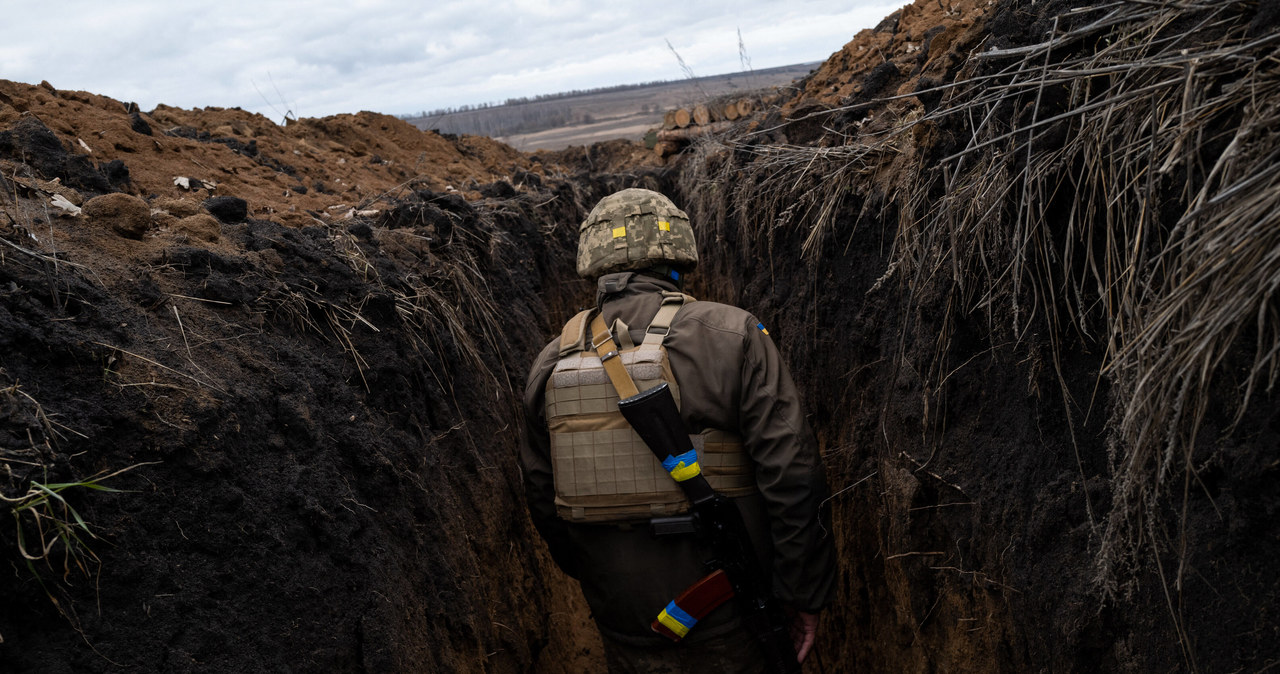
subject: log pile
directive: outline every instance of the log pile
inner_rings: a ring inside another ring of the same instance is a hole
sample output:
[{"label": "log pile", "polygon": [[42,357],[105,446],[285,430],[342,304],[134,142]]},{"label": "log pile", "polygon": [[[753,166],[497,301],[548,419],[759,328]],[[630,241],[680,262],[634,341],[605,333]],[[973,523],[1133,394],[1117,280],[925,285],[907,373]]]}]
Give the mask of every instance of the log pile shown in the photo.
[{"label": "log pile", "polygon": [[689,107],[669,110],[664,114],[663,130],[683,129],[693,125],[703,126],[723,121],[736,121],[741,118],[750,116],[756,109],[756,102],[750,98],[743,98],[736,100],[725,100],[702,103]]},{"label": "log pile", "polygon": [[748,117],[758,108],[757,101],[746,97],[735,100],[720,100],[697,104],[693,106],[669,110],[665,113],[662,128],[656,131],[655,142],[651,147],[661,156],[667,156],[678,151],[699,135],[717,133],[727,129],[733,123]]}]

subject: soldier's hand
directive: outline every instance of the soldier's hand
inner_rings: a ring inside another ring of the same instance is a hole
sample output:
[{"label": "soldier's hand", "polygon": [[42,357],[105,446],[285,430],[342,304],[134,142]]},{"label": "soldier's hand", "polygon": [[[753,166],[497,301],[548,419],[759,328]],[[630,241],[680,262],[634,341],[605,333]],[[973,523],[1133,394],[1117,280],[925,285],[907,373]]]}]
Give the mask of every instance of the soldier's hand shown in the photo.
[{"label": "soldier's hand", "polygon": [[791,627],[791,634],[798,661],[802,664],[814,644],[818,619],[817,614],[795,611]]}]

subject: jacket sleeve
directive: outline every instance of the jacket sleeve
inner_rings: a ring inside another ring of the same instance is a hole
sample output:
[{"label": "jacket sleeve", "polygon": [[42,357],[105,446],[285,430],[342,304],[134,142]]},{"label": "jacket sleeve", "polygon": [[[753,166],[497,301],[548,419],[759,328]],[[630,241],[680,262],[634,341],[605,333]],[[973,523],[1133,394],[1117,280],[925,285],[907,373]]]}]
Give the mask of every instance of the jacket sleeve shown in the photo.
[{"label": "jacket sleeve", "polygon": [[572,553],[566,522],[556,515],[554,500],[555,496],[549,434],[545,417],[545,386],[556,361],[558,340],[546,347],[534,363],[528,376],[523,398],[525,417],[524,440],[519,454],[527,502],[533,524],[547,544],[553,559],[563,572],[574,578],[580,577],[576,567],[577,556]]},{"label": "jacket sleeve", "polygon": [[774,594],[782,601],[796,609],[814,612],[830,601],[835,588],[835,556],[830,529],[829,516],[822,505],[828,494],[824,471],[813,434],[806,420],[794,382],[773,341],[763,331],[754,317],[749,317],[749,326],[744,335],[740,419],[746,449],[757,465],[757,482],[768,509],[774,552]]}]

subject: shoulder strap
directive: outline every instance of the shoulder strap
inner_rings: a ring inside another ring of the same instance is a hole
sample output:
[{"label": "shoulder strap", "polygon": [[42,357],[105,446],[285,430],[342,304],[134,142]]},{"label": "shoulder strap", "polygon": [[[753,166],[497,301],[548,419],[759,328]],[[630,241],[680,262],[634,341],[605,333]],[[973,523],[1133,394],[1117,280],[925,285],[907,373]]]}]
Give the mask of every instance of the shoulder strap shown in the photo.
[{"label": "shoulder strap", "polygon": [[602,317],[598,314],[591,320],[591,345],[599,357],[604,368],[620,399],[625,399],[637,395],[639,392],[633,380],[618,356],[618,349],[609,330]]},{"label": "shoulder strap", "polygon": [[660,346],[669,332],[675,317],[686,302],[697,301],[690,296],[680,293],[664,291],[662,302],[657,312],[647,328],[643,344]]},{"label": "shoulder strap", "polygon": [[621,317],[617,317],[611,327],[611,332],[623,351],[634,349],[635,345],[630,335],[629,326],[623,321]]},{"label": "shoulder strap", "polygon": [[[601,315],[595,315],[591,321],[591,346],[596,352],[620,399],[626,399],[639,393],[634,381],[618,357],[618,346]],[[663,292],[662,304],[647,329],[643,344],[660,346],[669,332],[675,316],[687,301],[695,301],[689,296],[678,293]]]},{"label": "shoulder strap", "polygon": [[[561,339],[561,356],[580,350],[585,350],[584,340],[587,320],[590,316],[591,348],[596,352],[607,374],[620,398],[625,399],[638,394],[638,390],[630,374],[617,356],[619,348],[601,314],[592,315],[595,310],[585,310],[578,314],[565,326]],[[690,296],[679,293],[664,291],[661,306],[647,329],[643,344],[660,346],[669,332],[673,319],[686,302],[697,301]],[[620,329],[625,329],[625,323],[620,322]],[[630,341],[629,334],[625,341]]]},{"label": "shoulder strap", "polygon": [[564,327],[561,334],[559,356],[563,357],[571,353],[585,349],[585,342],[588,320],[594,309],[586,309],[574,316]]}]

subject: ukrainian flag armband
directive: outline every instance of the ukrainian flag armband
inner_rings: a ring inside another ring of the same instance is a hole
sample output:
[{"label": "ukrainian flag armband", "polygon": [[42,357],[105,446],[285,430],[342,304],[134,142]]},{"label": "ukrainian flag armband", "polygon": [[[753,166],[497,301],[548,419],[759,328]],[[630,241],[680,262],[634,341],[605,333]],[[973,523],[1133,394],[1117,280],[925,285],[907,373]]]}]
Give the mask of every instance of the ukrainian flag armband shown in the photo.
[{"label": "ukrainian flag armband", "polygon": [[682,482],[701,474],[696,450],[690,450],[678,456],[669,456],[661,462],[664,468],[676,482]]}]

